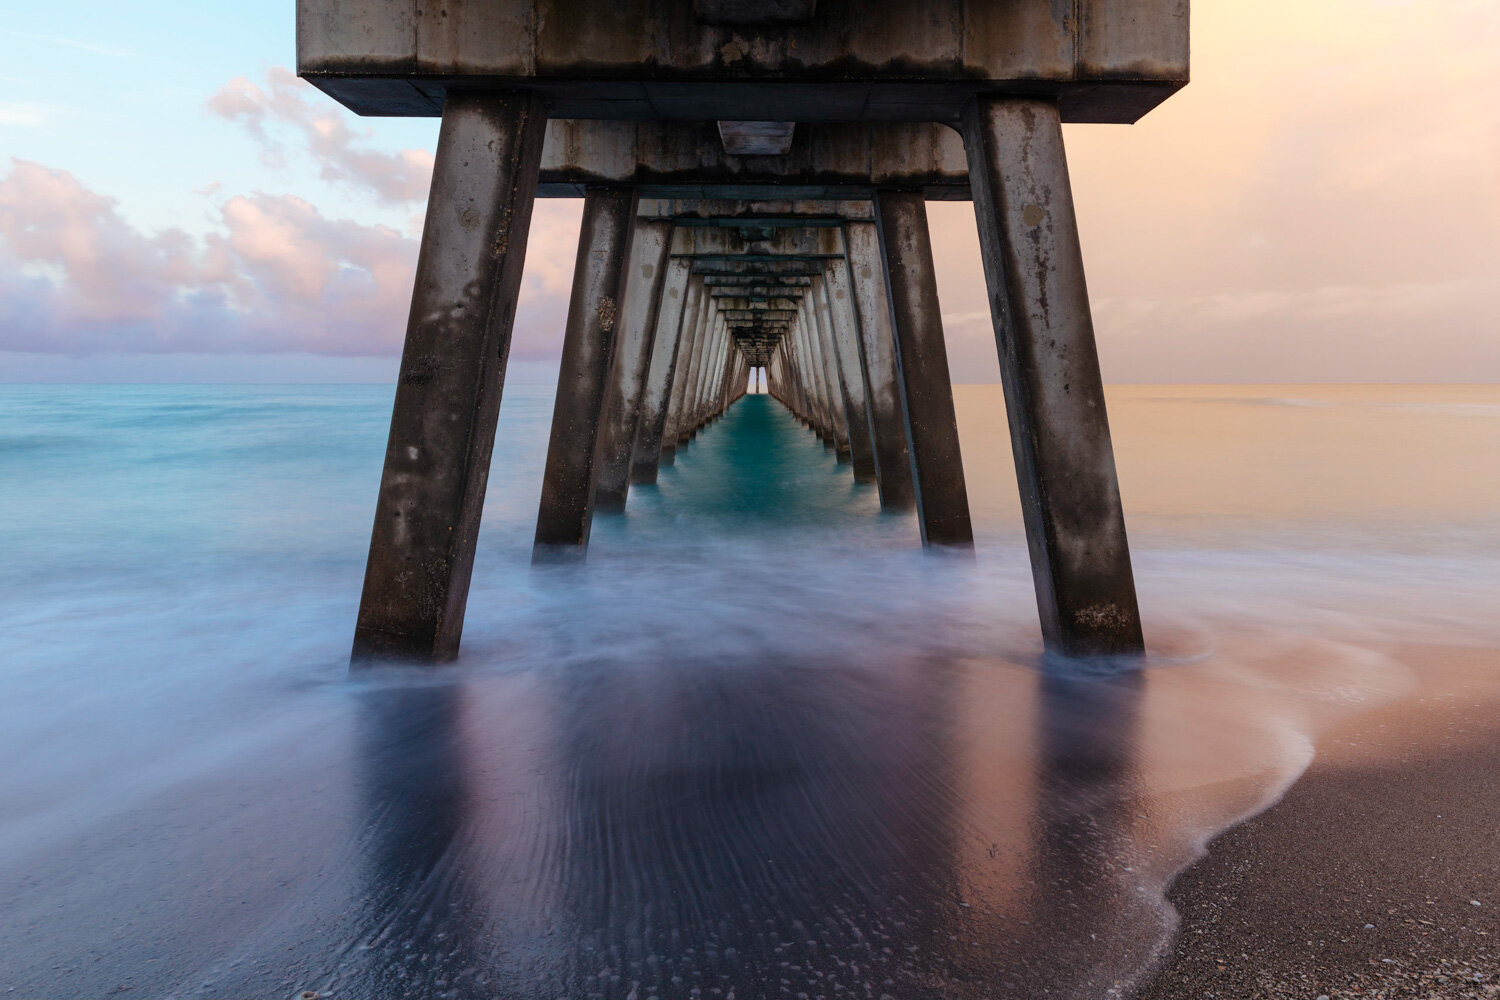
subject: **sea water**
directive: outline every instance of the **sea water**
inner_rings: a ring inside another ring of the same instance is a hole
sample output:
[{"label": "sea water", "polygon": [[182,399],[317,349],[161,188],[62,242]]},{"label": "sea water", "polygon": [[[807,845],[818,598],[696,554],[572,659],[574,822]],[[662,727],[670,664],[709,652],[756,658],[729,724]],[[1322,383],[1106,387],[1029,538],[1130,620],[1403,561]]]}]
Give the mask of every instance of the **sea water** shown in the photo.
[{"label": "sea water", "polygon": [[545,389],[506,390],[459,662],[440,669],[346,673],[391,400],[391,386],[0,386],[0,391],[0,950],[0,991],[10,995],[656,997],[1102,997],[1126,995],[1171,941],[1176,922],[1164,889],[1217,832],[1276,801],[1339,722],[1418,695],[1495,698],[1489,666],[1500,660],[1500,391],[1493,387],[1122,387],[1110,391],[1111,416],[1149,650],[1145,664],[1059,661],[1043,655],[999,388],[960,386],[955,394],[977,543],[974,558],[921,552],[913,516],[880,512],[877,495],[771,398],[750,395],[683,449],[654,486],[633,487],[625,515],[596,518],[586,564],[532,567],[529,556],[553,401]]}]

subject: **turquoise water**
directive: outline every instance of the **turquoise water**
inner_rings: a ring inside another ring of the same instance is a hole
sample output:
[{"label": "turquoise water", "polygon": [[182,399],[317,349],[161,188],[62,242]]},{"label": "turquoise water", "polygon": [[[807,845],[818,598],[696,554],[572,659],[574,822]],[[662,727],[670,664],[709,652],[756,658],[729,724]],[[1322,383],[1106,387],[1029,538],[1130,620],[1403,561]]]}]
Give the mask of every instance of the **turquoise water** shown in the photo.
[{"label": "turquoise water", "polygon": [[1495,441],[1500,409],[1489,396],[1311,395],[1144,391],[1111,401],[1151,656],[1143,673],[1043,659],[996,388],[961,388],[959,415],[979,547],[975,560],[924,556],[913,517],[881,514],[875,494],[769,397],[747,397],[682,451],[654,487],[633,488],[625,515],[596,518],[588,563],[532,569],[530,555],[552,393],[513,386],[504,399],[460,662],[446,670],[348,680],[346,665],[392,396],[391,387],[0,386],[0,760],[0,990],[17,996],[132,995],[555,996],[988,995],[1123,996],[1170,939],[1175,920],[1162,891],[1216,831],[1276,800],[1336,721],[1434,688],[1443,645],[1498,649],[1500,540],[1491,468],[1461,462]]}]

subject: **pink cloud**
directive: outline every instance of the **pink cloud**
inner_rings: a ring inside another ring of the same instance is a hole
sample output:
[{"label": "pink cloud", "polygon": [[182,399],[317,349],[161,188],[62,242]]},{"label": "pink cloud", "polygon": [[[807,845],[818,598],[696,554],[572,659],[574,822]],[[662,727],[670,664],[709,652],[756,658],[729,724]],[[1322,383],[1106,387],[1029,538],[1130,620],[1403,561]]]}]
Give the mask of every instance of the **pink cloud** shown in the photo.
[{"label": "pink cloud", "polygon": [[232,79],[211,96],[205,104],[211,113],[242,126],[261,146],[264,160],[279,166],[286,155],[276,135],[282,129],[291,131],[318,165],[323,180],[348,183],[370,191],[387,204],[418,200],[427,196],[433,163],[431,152],[412,148],[389,153],[362,147],[372,132],[350,127],[347,114],[284,67],[274,67],[266,72],[264,88],[243,76]]},{"label": "pink cloud", "polygon": [[[175,228],[145,233],[122,218],[115,200],[87,189],[73,174],[27,161],[13,161],[9,173],[0,177],[0,350],[76,354],[123,350],[145,352],[308,352],[332,355],[387,355],[399,352],[404,334],[418,240],[388,227],[325,217],[314,204],[294,196],[257,193],[228,198],[220,206],[214,230],[200,239]],[[528,360],[549,358],[557,352],[565,311],[572,253],[565,252],[577,235],[577,204],[541,204],[534,218],[533,244],[518,311],[515,357]]]}]

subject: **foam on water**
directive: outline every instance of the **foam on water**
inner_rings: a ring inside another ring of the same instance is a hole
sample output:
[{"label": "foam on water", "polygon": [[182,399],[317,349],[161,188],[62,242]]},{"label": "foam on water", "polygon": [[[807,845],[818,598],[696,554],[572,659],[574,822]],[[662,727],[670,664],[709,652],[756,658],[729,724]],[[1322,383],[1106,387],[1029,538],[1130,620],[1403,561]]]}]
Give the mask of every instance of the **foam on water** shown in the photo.
[{"label": "foam on water", "polygon": [[[1220,829],[1271,804],[1304,769],[1330,725],[1437,684],[1417,649],[1462,643],[1494,649],[1499,558],[1491,523],[1448,519],[1465,546],[1381,545],[1378,534],[1309,547],[1306,518],[1263,523],[1250,545],[1241,521],[1209,547],[1196,544],[1214,509],[1173,510],[1144,489],[1135,561],[1152,649],[1146,667],[1053,662],[1041,655],[1025,548],[1012,518],[980,496],[978,559],[924,556],[911,518],[886,515],[821,445],[766,399],[748,399],[686,449],[656,487],[633,489],[626,516],[598,519],[587,565],[528,566],[551,399],[535,390],[507,391],[460,663],[438,672],[389,671],[349,681],[345,666],[389,404],[389,388],[10,388],[0,394],[0,544],[0,755],[19,764],[0,776],[0,987],[22,995],[136,994],[555,997],[1124,995],[1172,937],[1165,887]],[[1007,475],[992,423],[999,390],[960,396],[970,482],[985,490]],[[1125,400],[1115,423],[1144,420]]]}]

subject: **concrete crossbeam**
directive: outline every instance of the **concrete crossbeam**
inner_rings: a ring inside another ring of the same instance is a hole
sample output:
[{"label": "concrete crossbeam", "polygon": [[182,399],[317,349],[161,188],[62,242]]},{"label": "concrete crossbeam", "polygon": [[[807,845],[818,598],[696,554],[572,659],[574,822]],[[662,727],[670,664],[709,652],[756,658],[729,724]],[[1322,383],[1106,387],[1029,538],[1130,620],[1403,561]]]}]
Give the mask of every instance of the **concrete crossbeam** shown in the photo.
[{"label": "concrete crossbeam", "polygon": [[1066,121],[1132,122],[1186,83],[1188,76],[1188,0],[1075,0],[1061,5],[1053,0],[945,0],[935,5],[902,0],[819,0],[814,17],[797,23],[753,24],[703,21],[685,0],[620,0],[604,5],[584,0],[297,0],[298,73],[359,114],[436,116],[449,89],[509,86],[537,91],[562,118],[820,121],[957,121],[966,102],[978,94],[1032,95],[1056,100]]},{"label": "concrete crossbeam", "polygon": [[[712,211],[711,205],[771,203],[758,210],[775,217],[777,204],[796,214],[809,214],[798,203],[840,201],[862,203],[865,213],[877,187],[918,190],[932,200],[969,200],[969,182],[962,141],[954,129],[927,121],[883,124],[831,123],[799,125],[784,156],[734,156],[722,149],[713,122],[558,120],[550,122],[538,194],[545,197],[579,197],[591,186],[631,186],[647,200],[643,208],[648,215],[672,213],[678,223],[691,224],[693,216]],[[698,201],[696,210],[674,210],[674,202]]]}]

